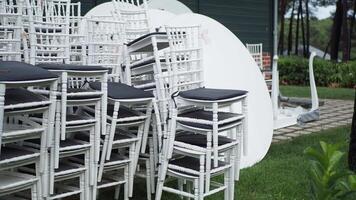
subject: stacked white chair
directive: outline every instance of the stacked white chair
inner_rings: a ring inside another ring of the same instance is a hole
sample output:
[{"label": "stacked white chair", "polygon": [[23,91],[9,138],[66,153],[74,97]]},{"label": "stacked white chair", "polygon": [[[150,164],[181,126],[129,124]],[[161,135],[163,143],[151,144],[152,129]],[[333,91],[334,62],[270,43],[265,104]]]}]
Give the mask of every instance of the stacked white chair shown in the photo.
[{"label": "stacked white chair", "polygon": [[[57,85],[57,76],[47,71],[28,64],[15,61],[0,61],[0,175],[0,196],[9,195],[20,195],[21,191],[31,188],[31,199],[40,199],[43,194],[43,189],[47,183],[43,181],[47,175],[46,172],[47,150],[48,148],[47,143],[53,129],[55,106],[55,92]],[[27,89],[27,87],[39,86],[48,87],[49,96],[47,97],[32,92]],[[27,140],[38,139],[40,144],[38,150],[25,145]],[[21,170],[22,168],[34,164],[34,169],[33,173]],[[39,122],[31,120],[30,116],[36,114],[40,115]],[[8,196],[7,198],[13,198]]]},{"label": "stacked white chair", "polygon": [[263,50],[262,45],[264,44],[260,43],[258,44],[246,44],[246,47],[255,61],[258,67],[262,70],[263,70]]},{"label": "stacked white chair", "polygon": [[[155,180],[158,161],[158,153],[161,146],[162,130],[167,129],[165,121],[168,115],[167,106],[163,100],[166,96],[165,91],[159,88],[164,88],[164,83],[161,75],[164,70],[164,57],[162,52],[168,45],[166,34],[151,26],[148,16],[147,1],[125,0],[114,0],[113,3],[115,11],[113,14],[114,18],[126,21],[125,32],[125,62],[123,67],[124,81],[129,84],[147,91],[153,91],[160,109],[161,117],[157,116],[152,122],[152,131],[147,140],[142,141],[142,150],[139,163],[138,172],[138,177],[146,178],[147,192],[147,198],[151,199],[150,193],[154,194],[155,188],[151,186],[155,184]],[[149,140],[148,149],[144,148]],[[145,149],[148,152],[144,153]],[[159,113],[155,112],[156,115]]]},{"label": "stacked white chair", "polygon": [[0,3],[0,59],[2,60],[17,61],[21,61],[22,49],[21,51],[22,35],[23,31],[22,22],[22,13],[18,11],[21,11],[23,6],[22,1],[8,0],[1,0]]},{"label": "stacked white chair", "polygon": [[[125,198],[132,196],[133,190],[133,184],[136,168],[141,150],[146,149],[146,143],[149,130],[152,108],[155,107],[155,114],[160,115],[157,106],[155,106],[154,97],[151,92],[147,92],[137,88],[119,82],[122,77],[121,70],[121,66],[123,59],[124,38],[125,23],[121,21],[108,21],[105,16],[88,19],[88,64],[100,64],[110,69],[108,88],[108,131],[104,138],[98,177],[100,182],[105,175],[106,166],[119,165],[127,159],[121,154],[121,158],[117,155],[117,150],[127,149],[128,155],[129,172],[128,189],[125,183]],[[89,84],[94,89],[100,88],[101,83],[98,82]],[[99,182],[98,188],[105,187]],[[122,159],[118,162],[114,158]],[[129,193],[127,197],[127,188]]]},{"label": "stacked white chair", "polygon": [[[262,73],[268,87],[271,88],[272,81],[272,80],[267,78],[269,73],[271,73],[270,70],[265,69],[264,67],[265,67],[263,63],[263,44],[261,43],[257,43],[259,44],[246,44],[246,47],[255,61],[257,65],[260,69]],[[268,91],[271,92],[271,89]]]},{"label": "stacked white chair", "polygon": [[[59,75],[60,76],[59,87],[57,94],[57,104],[55,126],[56,124],[55,132],[52,138],[49,164],[49,187],[47,193],[50,199],[56,199],[75,195],[80,193],[81,199],[88,199],[95,195],[96,190],[97,170],[98,162],[99,158],[100,136],[101,131],[105,132],[106,126],[106,105],[107,97],[106,92],[107,72],[108,70],[100,66],[91,66],[70,64],[70,39],[69,35],[71,5],[69,0],[43,1],[35,3],[33,1],[27,0],[27,6],[29,18],[30,52],[30,62]],[[60,188],[61,184],[54,183],[71,179],[77,179],[77,187],[72,187],[68,186]],[[92,81],[102,81],[102,86],[100,90],[91,90],[87,83]],[[88,106],[93,106],[95,111],[94,116],[88,115],[82,109]],[[83,133],[89,135],[90,141],[78,140],[75,136]],[[41,12],[36,12],[39,10],[37,6],[31,6],[41,4]],[[55,194],[56,190],[63,193]],[[35,91],[41,92],[41,88]]]},{"label": "stacked white chair", "polygon": [[[115,187],[115,199],[117,199],[120,191],[120,186],[124,184],[124,198],[128,200],[129,190],[129,185],[133,180],[131,177],[129,182],[129,176],[133,177],[132,167],[134,155],[133,154],[137,143],[139,139],[131,134],[127,135],[121,134],[128,137],[115,137],[116,126],[114,125],[111,129],[111,123],[107,123],[108,132],[102,133],[101,152],[98,176],[97,190],[109,187]],[[109,82],[116,82],[118,83],[121,77],[121,66],[123,58],[122,54],[123,52],[123,35],[121,34],[124,29],[124,23],[119,21],[114,21],[106,16],[87,18],[87,40],[86,42],[88,46],[88,65],[100,65],[108,69],[110,72],[108,76],[109,84],[109,92],[112,84]],[[127,149],[131,153],[128,157],[124,155],[115,152],[113,155],[107,155],[111,149]],[[108,120],[110,121],[117,119],[117,113],[115,118],[113,106],[108,105]],[[100,88],[101,83],[93,83],[91,84],[96,90]],[[109,93],[109,103],[112,101]],[[110,136],[112,137],[110,141]]]},{"label": "stacked white chair", "polygon": [[[166,27],[170,49],[166,56],[169,84],[169,93],[174,99],[169,103],[170,107],[170,121],[169,125],[170,129],[164,137],[162,156],[157,186],[156,196],[156,200],[160,199],[162,194],[162,190],[190,198],[199,199],[203,199],[207,196],[225,190],[225,199],[233,199],[234,189],[234,178],[238,179],[239,165],[241,153],[241,147],[246,141],[246,117],[243,113],[246,113],[246,103],[247,91],[239,90],[233,90],[204,88],[202,53],[200,41],[200,26],[188,26],[186,27]],[[175,189],[171,187],[165,186],[166,175],[179,179],[179,188]],[[239,102],[242,106],[242,113],[220,112],[219,109],[226,108],[233,110],[233,106]],[[212,176],[220,175],[224,173],[224,184],[215,183],[210,180]],[[183,188],[182,183],[186,181],[191,182],[195,192],[187,191],[182,191]],[[242,142],[241,129],[244,129],[244,137],[245,141]],[[223,135],[225,132],[227,136]]]},{"label": "stacked white chair", "polygon": [[68,61],[72,64],[76,64],[81,65],[86,64],[87,56],[86,46],[84,45],[85,41],[85,34],[83,33],[85,21],[83,17],[81,15],[81,2],[77,2],[75,3],[71,2],[70,5],[69,29],[69,33],[70,53],[70,61]]}]

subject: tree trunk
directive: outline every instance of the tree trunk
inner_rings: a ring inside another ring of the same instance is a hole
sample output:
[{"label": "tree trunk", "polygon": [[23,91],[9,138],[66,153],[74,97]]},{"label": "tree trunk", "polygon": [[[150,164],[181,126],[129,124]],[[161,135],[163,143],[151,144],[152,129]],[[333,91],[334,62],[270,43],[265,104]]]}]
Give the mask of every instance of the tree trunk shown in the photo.
[{"label": "tree trunk", "polygon": [[279,46],[278,44],[280,54],[283,55],[284,47],[284,30],[285,22],[285,18],[284,14],[285,16],[286,4],[286,0],[281,0],[281,5],[279,6],[281,6],[280,10],[281,22],[280,31]]},{"label": "tree trunk", "polygon": [[355,91],[355,96],[354,107],[354,111],[351,128],[350,141],[349,146],[349,150],[348,159],[349,169],[353,171],[356,171],[356,88]]},{"label": "tree trunk", "polygon": [[354,25],[356,18],[356,0],[352,1],[354,2],[353,15],[351,19],[350,28],[350,50],[349,48],[350,52],[350,56],[351,55],[351,51],[352,45],[351,45],[353,33]]},{"label": "tree trunk", "polygon": [[296,29],[295,44],[295,55],[298,55],[299,38],[299,25],[300,19],[301,9],[301,5],[299,1],[299,3],[297,15]]},{"label": "tree trunk", "polygon": [[302,0],[299,0],[300,8],[301,24],[302,37],[303,47],[303,56],[306,57],[306,46],[305,35],[304,20],[303,14],[302,3],[303,5]]},{"label": "tree trunk", "polygon": [[342,35],[343,53],[343,61],[347,61],[350,60],[350,35],[348,23],[348,16],[347,18],[348,12],[348,4],[347,0],[343,0],[342,2],[343,6],[342,19]]},{"label": "tree trunk", "polygon": [[292,36],[294,16],[295,4],[295,0],[293,0],[293,2],[291,14],[289,26],[288,41],[288,54],[289,56],[292,49]]},{"label": "tree trunk", "polygon": [[308,57],[310,53],[310,24],[309,9],[309,0],[305,0],[306,14],[306,41],[307,49],[306,47],[307,55]]},{"label": "tree trunk", "polygon": [[338,59],[339,44],[340,40],[342,24],[342,0],[338,0],[336,4],[336,10],[334,18],[333,23],[332,31],[330,41],[330,52],[331,60],[337,61]]}]

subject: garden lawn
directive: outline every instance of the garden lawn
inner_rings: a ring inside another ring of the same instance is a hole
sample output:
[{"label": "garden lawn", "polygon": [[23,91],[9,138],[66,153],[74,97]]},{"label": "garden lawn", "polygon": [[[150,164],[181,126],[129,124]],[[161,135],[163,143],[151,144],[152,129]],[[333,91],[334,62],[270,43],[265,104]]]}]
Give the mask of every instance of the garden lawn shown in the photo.
[{"label": "garden lawn", "polygon": [[[335,88],[321,87],[317,87],[319,99],[335,99],[350,100],[354,100],[354,97],[355,93],[354,89],[346,88]],[[305,86],[280,86],[280,89],[283,96],[294,97],[310,97],[310,88]]]},{"label": "garden lawn", "polygon": [[[350,127],[341,127],[339,128],[332,129],[309,135],[301,136],[289,141],[273,144],[270,149],[266,157],[258,164],[253,167],[243,170],[242,169],[240,181],[236,187],[237,189],[236,194],[239,200],[268,200],[270,199],[277,200],[281,199],[286,200],[297,200],[302,199],[309,200],[309,184],[306,172],[309,168],[308,164],[308,160],[303,153],[304,149],[310,146],[318,146],[320,140],[330,143],[342,143],[342,151],[347,152],[348,150],[348,140],[350,132]],[[347,160],[346,155],[344,156],[342,166],[346,168],[347,166]]]},{"label": "garden lawn", "polygon": [[[301,136],[296,138],[291,141],[287,141],[273,144],[266,156],[261,162],[252,167],[241,170],[240,181],[236,183],[235,199],[244,200],[297,200],[302,199],[309,200],[309,184],[306,172],[308,168],[308,160],[303,153],[304,149],[310,146],[318,146],[320,140],[330,143],[342,143],[342,151],[347,152],[348,148],[348,140],[350,132],[350,126],[332,129],[309,135]],[[135,189],[134,200],[138,200],[145,199],[145,185],[143,180],[135,182]],[[177,196],[164,193],[161,200],[180,200]],[[205,199],[214,200],[218,200],[223,199],[223,194],[219,193]],[[102,200],[112,199],[113,192],[104,193]],[[346,168],[347,164],[346,156],[344,157],[342,166]]]}]

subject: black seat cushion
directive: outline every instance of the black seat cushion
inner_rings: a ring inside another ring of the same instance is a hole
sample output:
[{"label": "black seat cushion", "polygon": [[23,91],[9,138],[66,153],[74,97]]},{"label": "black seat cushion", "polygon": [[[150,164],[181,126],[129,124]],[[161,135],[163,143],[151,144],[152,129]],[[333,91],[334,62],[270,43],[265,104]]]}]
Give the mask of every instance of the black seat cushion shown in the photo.
[{"label": "black seat cushion", "polygon": [[133,40],[126,45],[129,46],[130,46],[148,37],[155,35],[165,35],[168,33],[164,32],[154,32],[150,33],[143,35],[139,37],[134,40]]},{"label": "black seat cushion", "polygon": [[81,143],[76,140],[71,139],[67,138],[66,140],[60,141],[60,147],[64,148],[65,147],[76,146],[80,146],[84,144],[82,143]]},{"label": "black seat cushion", "polygon": [[[198,110],[196,110],[179,114],[179,117],[183,117],[195,119],[206,120],[213,121],[213,112],[200,109]],[[185,125],[198,128],[211,130],[213,127],[212,125],[196,123],[197,122],[189,122],[177,121],[180,123],[184,125]],[[225,120],[230,118],[239,116],[240,114],[224,112],[218,112],[218,121]],[[240,121],[240,119],[226,124],[221,124],[220,123],[219,128],[224,126],[227,125]]]},{"label": "black seat cushion", "polygon": [[58,76],[46,70],[26,63],[14,61],[0,61],[0,82],[9,82],[28,81],[41,80],[58,78]]},{"label": "black seat cushion", "polygon": [[[134,112],[129,108],[122,106],[120,106],[118,114],[118,119],[130,118],[131,117],[138,117],[139,115]],[[136,119],[128,121],[122,122],[118,122],[119,124],[130,123],[143,121],[146,119],[144,118],[139,118],[141,119]],[[114,107],[113,105],[108,105],[107,107],[108,115],[111,116],[113,115],[113,111]],[[110,123],[109,119],[108,122]]]},{"label": "black seat cushion", "polygon": [[[100,98],[101,96],[101,94],[95,93],[89,94],[82,96],[71,96],[71,93],[75,93],[88,92],[92,92],[93,90],[81,88],[68,88],[67,91],[68,96],[67,97],[68,100],[81,100],[85,99]],[[60,95],[59,97],[61,97]]]},{"label": "black seat cushion", "polygon": [[80,168],[77,166],[71,165],[67,163],[63,162],[61,162],[60,161],[59,166],[56,170],[55,168],[55,172],[62,172],[75,169]]},{"label": "black seat cushion", "polygon": [[[91,119],[90,118],[90,117],[84,115],[76,114],[67,114],[66,117],[66,121],[70,122],[71,121],[87,120]],[[86,123],[90,123],[92,122],[88,122]]]},{"label": "black seat cushion", "polygon": [[[206,135],[190,133],[184,132],[185,133],[180,133],[175,137],[175,141],[181,142],[205,148],[207,147],[207,137]],[[218,146],[225,145],[234,142],[235,140],[222,136],[218,136]]]},{"label": "black seat cushion", "polygon": [[[196,158],[186,156],[184,157],[178,158],[173,160],[169,162],[170,164],[174,165],[188,169],[194,170],[195,171],[199,171],[200,169],[200,160]],[[222,167],[227,164],[226,163],[221,161],[218,162],[218,166],[216,167],[215,168],[212,160],[211,162],[211,169],[220,168],[218,167]]]},{"label": "black seat cushion", "polygon": [[10,159],[17,157],[25,156],[29,155],[34,154],[34,152],[26,150],[20,147],[17,148],[8,146],[5,146],[1,148],[0,161]]},{"label": "black seat cushion", "polygon": [[[152,59],[147,60],[143,62],[138,63],[131,66],[130,68],[133,69],[148,65],[156,63],[155,62],[154,56]],[[163,63],[167,60],[164,59],[160,59],[160,62]],[[126,67],[126,65],[123,65],[122,68],[125,69]]]},{"label": "black seat cushion", "polygon": [[247,94],[247,91],[241,90],[218,89],[206,88],[198,88],[196,89],[189,90],[187,91],[183,91],[179,93],[179,96],[184,98],[191,99],[201,100],[214,101],[223,100],[241,96]]},{"label": "black seat cushion", "polygon": [[56,71],[107,71],[107,69],[101,66],[95,66],[83,65],[65,64],[58,64],[48,63],[44,63],[42,64],[38,64],[37,66],[47,70]]},{"label": "black seat cushion", "polygon": [[5,96],[5,105],[12,105],[24,103],[37,102],[45,101],[47,99],[41,95],[37,94],[25,89],[21,88],[8,88],[10,89],[6,89]]},{"label": "black seat cushion", "polygon": [[[148,98],[152,98],[154,97],[152,93],[151,92],[142,90],[125,84],[114,82],[108,82],[108,97],[114,99],[133,99]],[[101,89],[101,83],[99,82],[93,82],[89,84],[92,89],[99,90]]]}]

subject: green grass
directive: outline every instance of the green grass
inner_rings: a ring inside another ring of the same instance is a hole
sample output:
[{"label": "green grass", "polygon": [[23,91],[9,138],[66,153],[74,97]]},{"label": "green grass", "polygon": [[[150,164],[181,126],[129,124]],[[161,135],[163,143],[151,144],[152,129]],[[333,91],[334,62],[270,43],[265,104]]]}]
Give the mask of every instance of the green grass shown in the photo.
[{"label": "green grass", "polygon": [[[346,127],[341,127],[324,131],[310,135],[301,136],[291,141],[282,142],[273,144],[265,158],[259,163],[252,167],[241,171],[240,181],[237,182],[235,191],[236,199],[245,200],[291,200],[310,199],[309,195],[309,184],[306,172],[308,168],[308,160],[303,153],[304,149],[310,146],[318,146],[320,140],[330,143],[341,143],[343,152],[347,152],[348,148],[348,141],[350,130],[350,126]],[[143,181],[137,181],[135,184],[135,191],[134,200],[140,200],[145,198],[145,189],[146,187]],[[165,193],[164,194],[161,199],[168,200],[179,200],[177,196]],[[223,194],[219,193],[208,198],[208,200],[218,200],[223,199]],[[101,199],[105,200],[110,198],[113,192],[103,192],[104,194]],[[347,168],[347,161],[345,156],[343,159],[342,167]]]},{"label": "green grass", "polygon": [[[319,99],[335,99],[350,100],[354,100],[355,91],[354,89],[344,88],[335,88],[319,87],[317,88],[318,92]],[[281,91],[284,96],[293,97],[310,97],[310,89],[309,87],[301,86],[280,86]]]},{"label": "green grass", "polygon": [[[350,129],[349,127],[339,127],[341,128],[332,129],[315,134],[305,136],[301,136],[291,141],[274,144],[271,147],[266,157],[258,164],[253,167],[243,170],[242,170],[240,182],[238,184],[236,194],[238,199],[249,200],[288,199],[292,200],[297,199],[310,199],[309,195],[309,184],[306,172],[308,168],[308,161],[306,157],[303,153],[304,149],[310,146],[318,146],[320,140],[330,143],[342,143],[342,151],[347,152]],[[347,164],[346,157],[344,157],[342,166],[346,168]]]}]

